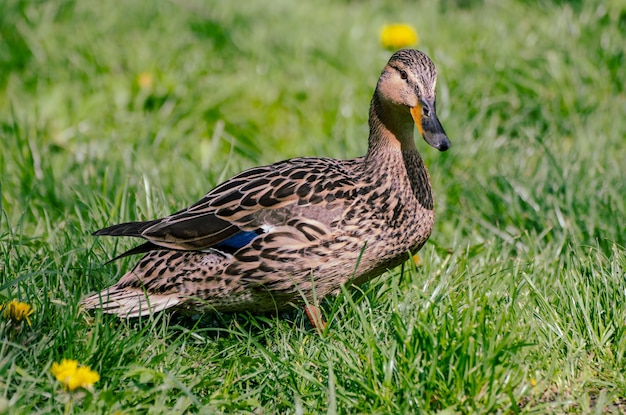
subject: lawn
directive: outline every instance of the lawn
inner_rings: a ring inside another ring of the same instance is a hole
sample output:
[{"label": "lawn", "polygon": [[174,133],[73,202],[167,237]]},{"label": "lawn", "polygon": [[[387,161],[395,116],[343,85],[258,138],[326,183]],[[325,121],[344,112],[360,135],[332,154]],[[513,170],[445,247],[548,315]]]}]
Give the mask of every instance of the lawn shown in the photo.
[{"label": "lawn", "polygon": [[[197,0],[103,2],[62,0],[37,1],[11,0],[0,3],[0,305],[15,299],[33,306],[30,324],[0,316],[0,414],[61,413],[376,413],[380,414],[609,413],[626,413],[626,51],[626,6],[621,0],[559,1],[538,0],[405,2],[330,1],[205,2]],[[137,241],[92,237],[90,232],[112,223],[161,217],[192,203],[217,184],[245,168],[303,155],[351,158],[366,152],[368,106],[375,83],[391,52],[380,45],[380,28],[394,22],[410,23],[420,35],[418,48],[429,54],[439,70],[437,110],[453,146],[442,154],[415,138],[431,174],[437,214],[434,232],[415,263],[410,261],[357,289],[348,289],[323,304],[328,330],[319,336],[299,311],[279,316],[246,314],[193,317],[168,314],[128,321],[80,310],[79,299],[116,281],[138,258],[104,264]],[[50,369],[63,359],[75,359],[101,376],[90,390],[65,391]]]}]

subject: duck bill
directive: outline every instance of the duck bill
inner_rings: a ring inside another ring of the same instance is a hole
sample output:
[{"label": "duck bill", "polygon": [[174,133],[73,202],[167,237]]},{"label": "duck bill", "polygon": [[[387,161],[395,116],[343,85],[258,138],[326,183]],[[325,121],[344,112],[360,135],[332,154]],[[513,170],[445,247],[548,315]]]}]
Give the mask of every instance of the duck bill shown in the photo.
[{"label": "duck bill", "polygon": [[429,116],[424,116],[422,113],[422,105],[418,105],[409,109],[415,123],[421,135],[428,144],[440,151],[445,151],[449,148],[451,144],[441,124],[438,119],[434,110],[434,105],[431,106],[432,110]]}]

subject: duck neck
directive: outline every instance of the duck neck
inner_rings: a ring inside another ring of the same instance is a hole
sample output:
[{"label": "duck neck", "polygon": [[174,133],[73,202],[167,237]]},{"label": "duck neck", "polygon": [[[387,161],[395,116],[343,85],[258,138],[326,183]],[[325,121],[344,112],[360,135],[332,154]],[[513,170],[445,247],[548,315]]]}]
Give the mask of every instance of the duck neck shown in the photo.
[{"label": "duck neck", "polygon": [[414,141],[413,132],[414,128],[412,119],[408,111],[404,111],[398,108],[390,108],[391,104],[385,105],[380,99],[377,90],[372,99],[370,107],[369,122],[370,131],[369,140],[368,154],[379,151],[417,151]]},{"label": "duck neck", "polygon": [[384,107],[376,93],[371,102],[369,123],[370,129],[368,152],[365,157],[365,168],[375,175],[385,176],[388,181],[404,180],[408,179],[414,196],[423,208],[433,210],[433,202],[430,181],[428,172],[414,142],[413,129],[413,122],[411,117],[402,116],[401,111],[394,111]]}]

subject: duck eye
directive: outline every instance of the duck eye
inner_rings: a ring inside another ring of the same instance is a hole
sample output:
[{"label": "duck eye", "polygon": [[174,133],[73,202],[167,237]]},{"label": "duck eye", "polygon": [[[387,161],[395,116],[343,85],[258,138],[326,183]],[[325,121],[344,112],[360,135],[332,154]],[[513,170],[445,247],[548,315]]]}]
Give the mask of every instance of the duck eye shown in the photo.
[{"label": "duck eye", "polygon": [[399,70],[401,78],[404,80],[407,80],[408,78],[408,73],[403,70]]}]

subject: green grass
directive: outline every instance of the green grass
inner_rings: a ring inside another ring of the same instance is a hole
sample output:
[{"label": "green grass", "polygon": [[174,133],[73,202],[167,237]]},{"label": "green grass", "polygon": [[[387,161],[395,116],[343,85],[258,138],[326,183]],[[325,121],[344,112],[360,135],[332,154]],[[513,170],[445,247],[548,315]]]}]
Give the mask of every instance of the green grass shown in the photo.
[{"label": "green grass", "polygon": [[[354,2],[214,2],[189,0],[152,2],[12,1],[0,3],[0,256],[0,304],[17,298],[34,306],[31,327],[0,321],[0,413],[188,413],[619,413],[626,410],[626,145],[626,91],[626,8],[621,1],[536,1]],[[318,336],[297,313],[291,316],[216,315],[195,319],[165,314],[137,322],[86,314],[77,307],[81,298],[116,281],[135,258],[104,266],[106,260],[132,245],[132,241],[93,238],[89,233],[107,224],[163,216],[190,204],[222,180],[243,169],[299,155],[354,157],[366,152],[367,110],[374,84],[390,52],[382,50],[377,40],[382,24],[398,21],[412,23],[420,34],[420,46],[438,66],[438,111],[454,147],[442,154],[417,141],[431,173],[437,208],[436,229],[420,255],[423,265],[394,269],[363,287],[342,293],[324,305],[327,333]],[[102,375],[92,391],[70,399],[49,371],[53,361],[76,359]],[[144,89],[137,81],[143,72],[153,79]]]}]

